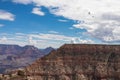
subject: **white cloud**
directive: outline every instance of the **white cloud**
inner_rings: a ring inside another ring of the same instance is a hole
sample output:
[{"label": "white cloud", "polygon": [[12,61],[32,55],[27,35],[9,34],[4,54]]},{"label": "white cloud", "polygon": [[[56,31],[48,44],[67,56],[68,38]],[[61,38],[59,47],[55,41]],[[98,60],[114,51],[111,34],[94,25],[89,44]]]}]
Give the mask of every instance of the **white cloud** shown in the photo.
[{"label": "white cloud", "polygon": [[89,39],[90,40],[83,40],[79,38],[72,38],[71,43],[78,44],[82,44],[80,43],[85,44],[90,44],[95,42]]},{"label": "white cloud", "polygon": [[110,21],[101,21],[92,23],[84,24],[78,24],[74,25],[74,27],[82,29],[86,29],[88,34],[94,37],[103,41],[104,42],[120,42],[120,34],[119,29],[120,31],[119,21],[112,21],[108,20]]},{"label": "white cloud", "polygon": [[[120,42],[120,32],[118,31],[120,28],[120,0],[60,0],[58,3],[58,0],[30,0],[29,3],[32,3],[38,7],[44,6],[44,7],[48,8],[51,13],[58,16],[63,16],[65,18],[70,19],[78,22],[75,24],[74,25],[75,28],[86,29],[87,33],[91,36],[95,38],[99,39],[105,42]],[[16,0],[16,1],[20,1],[19,0]],[[24,0],[20,0],[21,1],[23,1]],[[82,20],[82,24],[81,22]]]},{"label": "white cloud", "polygon": [[77,37],[67,36],[59,34],[49,33],[51,34],[47,34],[39,33],[41,34],[36,34],[38,35],[34,34],[29,35],[32,36],[32,37],[41,39],[46,40],[50,40],[57,41],[70,42],[72,38],[79,38]]},{"label": "white cloud", "polygon": [[31,34],[32,37],[41,39],[50,40],[65,41],[69,41],[74,37],[64,36],[66,35],[53,34],[45,34],[41,33],[39,34],[35,35],[37,34]]},{"label": "white cloud", "polygon": [[37,43],[37,41],[32,38],[34,37],[30,36],[29,37],[29,44],[32,45],[36,45]]},{"label": "white cloud", "polygon": [[31,3],[33,1],[31,0],[12,0],[13,2],[17,3],[26,4],[24,5]]},{"label": "white cloud", "polygon": [[0,20],[5,20],[14,21],[15,17],[12,13],[2,10],[0,10]]},{"label": "white cloud", "polygon": [[42,16],[46,15],[44,14],[46,13],[42,12],[40,8],[33,8],[32,13],[35,14]]},{"label": "white cloud", "polygon": [[5,43],[7,41],[7,37],[3,36],[4,37],[0,38],[0,43]]},{"label": "white cloud", "polygon": [[23,33],[14,33],[17,35],[26,35]]},{"label": "white cloud", "polygon": [[108,0],[110,1],[102,0],[89,0],[91,1],[85,0],[63,0],[59,1],[59,4],[57,1],[47,0],[43,1],[39,1],[37,0],[37,3],[35,4],[42,6],[40,5],[47,7],[51,12],[52,13],[59,16],[62,16],[69,19],[80,21],[84,21],[83,23],[79,22],[76,27],[82,29],[86,29],[88,34],[95,38],[99,39],[106,42],[111,42],[120,41],[120,32],[118,32],[118,31],[120,27],[120,22],[119,24],[120,18],[120,10],[119,12],[120,5],[119,7],[120,1],[118,0]]},{"label": "white cloud", "polygon": [[49,31],[47,32],[55,34],[59,33],[60,32],[54,31]]},{"label": "white cloud", "polygon": [[66,43],[71,43],[71,41],[73,38],[75,42],[78,43],[90,43],[94,42],[91,40],[85,39],[87,40],[80,39],[79,37],[75,37],[63,35],[57,34],[46,34],[42,33],[36,34],[27,34],[21,33],[11,34],[7,34],[3,33],[5,34],[0,34],[0,44],[16,44],[22,46],[29,45],[33,45],[39,48],[45,48],[49,46],[51,46],[57,48]]},{"label": "white cloud", "polygon": [[63,22],[68,22],[68,20],[59,19],[58,21]]},{"label": "white cloud", "polygon": [[41,33],[39,34],[33,34],[29,35],[33,38],[36,38],[40,40],[41,40],[45,41],[43,40],[47,41],[44,43],[48,46],[45,47],[49,46],[46,44],[49,43],[49,45],[54,45],[51,43],[54,43],[55,47],[58,47],[66,43],[71,43],[71,42],[74,38],[74,42],[77,43],[86,43],[90,44],[95,42],[89,39],[83,39],[85,40],[78,38],[80,37],[74,37],[68,36],[57,34],[45,34]]}]

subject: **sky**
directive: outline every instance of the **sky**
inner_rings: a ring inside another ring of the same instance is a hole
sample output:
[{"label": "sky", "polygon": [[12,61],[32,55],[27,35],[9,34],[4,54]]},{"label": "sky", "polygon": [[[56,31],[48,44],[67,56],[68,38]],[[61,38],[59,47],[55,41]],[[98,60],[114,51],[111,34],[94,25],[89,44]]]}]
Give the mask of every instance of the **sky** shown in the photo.
[{"label": "sky", "polygon": [[16,44],[22,46],[29,45],[33,45],[39,48],[43,48],[51,46],[52,47],[57,48],[64,44],[76,43],[79,44],[119,44],[120,42],[120,0],[0,0],[0,44]]}]

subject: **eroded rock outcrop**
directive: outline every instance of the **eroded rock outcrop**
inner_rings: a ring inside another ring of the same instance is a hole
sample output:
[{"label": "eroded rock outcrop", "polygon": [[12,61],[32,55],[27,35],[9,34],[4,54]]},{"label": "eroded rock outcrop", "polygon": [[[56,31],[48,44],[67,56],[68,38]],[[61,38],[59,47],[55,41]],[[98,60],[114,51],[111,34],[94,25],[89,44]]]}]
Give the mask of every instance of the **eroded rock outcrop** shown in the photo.
[{"label": "eroded rock outcrop", "polygon": [[65,44],[57,50],[52,52],[48,55],[45,56],[41,58],[31,65],[30,64],[27,68],[26,66],[25,72],[28,80],[120,80],[120,46],[118,45],[96,45],[88,44],[90,45],[84,44]]}]

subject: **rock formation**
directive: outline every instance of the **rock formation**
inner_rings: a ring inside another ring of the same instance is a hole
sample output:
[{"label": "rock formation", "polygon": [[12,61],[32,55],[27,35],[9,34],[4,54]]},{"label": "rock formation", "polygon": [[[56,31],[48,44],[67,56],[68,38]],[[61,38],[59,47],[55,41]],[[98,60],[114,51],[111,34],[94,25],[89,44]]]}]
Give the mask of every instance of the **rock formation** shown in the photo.
[{"label": "rock formation", "polygon": [[41,49],[42,52],[46,54],[49,54],[51,51],[56,50],[52,47],[48,47],[44,49]]},{"label": "rock formation", "polygon": [[87,44],[65,44],[55,51],[54,51],[47,55],[39,59],[35,62],[27,67],[26,66],[25,72],[26,76],[26,80],[120,80],[120,46],[118,45],[105,45]]},{"label": "rock formation", "polygon": [[12,71],[10,70],[20,68],[27,66],[27,65],[32,63],[37,59],[47,54],[48,53],[45,53],[41,51],[37,48],[33,46],[29,45],[23,47],[16,45],[10,45],[0,44],[0,73],[4,73],[8,71]]}]

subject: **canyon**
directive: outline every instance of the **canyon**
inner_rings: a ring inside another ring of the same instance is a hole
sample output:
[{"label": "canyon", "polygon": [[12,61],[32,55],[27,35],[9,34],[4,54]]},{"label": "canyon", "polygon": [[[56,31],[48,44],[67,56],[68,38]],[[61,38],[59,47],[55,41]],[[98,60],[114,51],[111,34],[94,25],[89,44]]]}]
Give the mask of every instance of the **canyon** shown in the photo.
[{"label": "canyon", "polygon": [[22,75],[18,74],[13,79],[13,77],[6,80],[120,80],[120,45],[114,45],[96,44],[66,44],[62,46],[59,49],[55,50],[48,54],[35,61],[35,62],[26,67],[21,71]]},{"label": "canyon", "polygon": [[43,56],[48,54],[50,51],[55,50],[51,47],[49,47],[41,50],[36,47],[35,47],[31,45],[27,45],[22,47],[18,45],[14,45],[0,44],[0,73],[6,73],[12,71],[10,70],[14,70],[20,68],[25,68],[23,67],[27,66],[32,63],[37,59],[38,59]]},{"label": "canyon", "polygon": [[120,80],[120,63],[119,65],[120,59],[120,46],[118,45],[109,45],[85,44],[66,44],[62,46],[58,49],[59,50],[54,51],[47,55],[41,58],[32,64],[27,67],[26,66],[25,72],[28,78],[32,80]]}]

